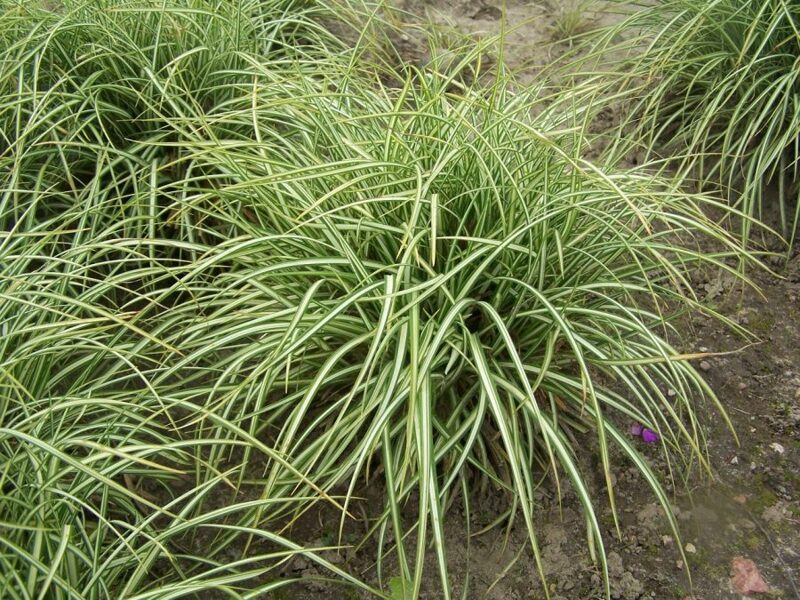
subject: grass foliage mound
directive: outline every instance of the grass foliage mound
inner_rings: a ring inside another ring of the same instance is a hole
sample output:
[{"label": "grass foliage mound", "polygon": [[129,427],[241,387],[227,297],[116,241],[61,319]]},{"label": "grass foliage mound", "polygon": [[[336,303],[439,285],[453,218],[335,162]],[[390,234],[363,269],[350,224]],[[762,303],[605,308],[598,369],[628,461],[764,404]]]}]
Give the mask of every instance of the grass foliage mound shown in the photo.
[{"label": "grass foliage mound", "polygon": [[[479,486],[505,495],[511,520],[523,523],[537,558],[535,488],[569,480],[585,510],[590,545],[605,573],[603,542],[581,448],[597,453],[613,507],[611,456],[624,456],[640,469],[659,501],[669,508],[661,483],[671,474],[653,472],[625,431],[632,420],[658,431],[664,453],[685,466],[707,464],[697,402],[717,399],[671,342],[670,315],[680,308],[701,309],[688,293],[687,273],[699,263],[723,268],[739,246],[699,211],[703,200],[634,173],[610,172],[583,161],[581,130],[565,116],[532,110],[536,91],[511,94],[500,75],[494,86],[466,88],[450,75],[414,71],[399,88],[382,86],[387,77],[356,72],[354,57],[320,26],[313,3],[159,2],[90,2],[52,13],[6,0],[0,23],[4,47],[0,68],[0,510],[0,596],[11,598],[109,598],[250,597],[291,584],[276,568],[302,552],[340,582],[379,595],[417,597],[428,551],[438,564],[444,598],[450,594],[444,524],[453,501],[467,503]],[[367,485],[383,502],[367,507],[370,547],[377,547],[378,576],[351,573],[293,537],[292,523],[321,502],[338,509],[344,532]],[[694,249],[700,238],[712,238],[721,252],[707,255]]]},{"label": "grass foliage mound", "polygon": [[[746,0],[714,0],[706,3],[687,0],[659,0],[639,8],[606,35],[603,52],[630,54],[619,76],[612,79],[617,91],[633,99],[622,122],[622,147],[639,143],[654,157],[665,151],[681,174],[707,184],[721,186],[734,204],[751,217],[776,219],[789,241],[795,239],[800,213],[800,28],[798,21],[800,3],[796,0],[767,0],[759,3]],[[753,222],[743,219],[743,235],[748,236]]]}]

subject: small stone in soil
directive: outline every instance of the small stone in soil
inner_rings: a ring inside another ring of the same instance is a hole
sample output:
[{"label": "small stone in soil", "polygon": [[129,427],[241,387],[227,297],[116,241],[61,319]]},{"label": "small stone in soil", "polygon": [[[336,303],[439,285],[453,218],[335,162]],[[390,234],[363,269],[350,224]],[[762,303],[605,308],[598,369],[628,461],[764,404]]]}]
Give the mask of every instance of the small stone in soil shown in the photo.
[{"label": "small stone in soil", "polygon": [[784,446],[779,443],[775,442],[775,443],[770,444],[770,448],[775,452],[781,455],[785,453],[785,449]]},{"label": "small stone in soil", "polygon": [[756,565],[752,560],[742,557],[736,557],[732,560],[731,567],[731,587],[733,592],[743,595],[748,596],[755,593],[766,593],[770,591],[770,587],[762,577]]},{"label": "small stone in soil", "polygon": [[700,362],[699,366],[702,371],[707,372],[711,370],[711,365],[707,360],[706,362],[705,360]]},{"label": "small stone in soil", "polygon": [[694,554],[697,552],[695,545],[691,543],[687,543],[685,546],[685,550],[687,553]]}]

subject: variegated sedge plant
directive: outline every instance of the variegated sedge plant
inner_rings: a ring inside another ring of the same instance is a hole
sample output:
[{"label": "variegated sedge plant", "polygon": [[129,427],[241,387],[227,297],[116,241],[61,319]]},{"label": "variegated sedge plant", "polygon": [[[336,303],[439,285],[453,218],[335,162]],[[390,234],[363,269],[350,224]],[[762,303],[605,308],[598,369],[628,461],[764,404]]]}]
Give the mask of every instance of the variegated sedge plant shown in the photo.
[{"label": "variegated sedge plant", "polygon": [[713,0],[705,3],[688,0],[660,0],[638,4],[625,3],[623,22],[589,38],[595,50],[589,56],[601,56],[607,70],[600,78],[610,95],[622,100],[622,117],[612,151],[622,156],[633,148],[644,152],[645,160],[660,160],[673,174],[706,188],[718,190],[747,217],[738,219],[744,240],[750,239],[755,219],[769,219],[790,244],[795,240],[800,216],[800,61],[800,31],[797,20],[800,4],[795,0],[768,0],[760,3],[743,0]]},{"label": "variegated sedge plant", "polygon": [[[215,592],[233,597],[262,594],[293,584],[293,578],[276,578],[273,571],[301,553],[333,576],[356,587],[381,593],[279,534],[279,528],[230,526],[242,513],[304,498],[237,498],[212,510],[198,511],[198,505],[231,489],[237,471],[219,470],[203,458],[219,446],[275,455],[274,450],[221,416],[207,412],[207,421],[231,428],[224,440],[199,437],[193,421],[208,410],[165,395],[151,383],[182,352],[152,334],[144,316],[157,297],[180,278],[206,241],[203,218],[191,224],[163,213],[176,200],[164,194],[178,180],[188,187],[195,174],[182,172],[172,164],[181,153],[166,145],[186,137],[178,121],[189,111],[197,117],[192,126],[206,131],[215,108],[243,94],[258,81],[249,66],[257,60],[278,88],[283,80],[328,71],[327,63],[352,58],[344,42],[327,28],[336,21],[341,29],[375,20],[374,8],[365,5],[282,0],[251,2],[174,0],[140,1],[87,0],[53,3],[1,0],[0,5],[0,575],[0,596],[11,599],[206,598]],[[217,532],[256,539],[246,557],[232,558],[224,544],[212,549],[204,543]],[[197,469],[207,469],[201,483],[192,478]],[[207,173],[210,187],[218,173]]]},{"label": "variegated sedge plant", "polygon": [[[539,100],[536,89],[512,93],[500,69],[492,86],[465,86],[458,76],[480,52],[443,72],[409,69],[405,78],[369,70],[327,37],[293,55],[312,27],[295,40],[298,19],[276,9],[273,25],[248,28],[252,47],[228,46],[251,13],[230,2],[206,6],[172,0],[168,4],[87,3],[54,15],[7,2],[3,5],[2,124],[0,340],[0,591],[9,598],[128,598],[253,597],[295,583],[277,571],[299,553],[309,557],[333,580],[379,597],[420,595],[430,545],[444,598],[452,596],[444,523],[455,498],[465,503],[467,540],[472,492],[477,484],[507,498],[509,525],[522,523],[541,577],[534,492],[540,481],[570,481],[586,517],[588,543],[608,586],[603,539],[594,496],[578,459],[585,445],[599,453],[610,505],[615,508],[612,455],[623,455],[637,467],[674,524],[663,484],[672,474],[655,472],[624,428],[633,419],[659,434],[664,455],[687,465],[709,466],[698,411],[720,402],[678,348],[671,318],[681,308],[713,313],[694,300],[687,276],[698,264],[733,271],[728,259],[742,257],[738,242],[702,215],[701,205],[714,202],[641,174],[610,170],[583,160],[582,123],[560,110],[530,110]],[[368,581],[295,538],[292,524],[320,504],[336,508],[346,529],[365,485],[380,485],[384,501],[369,514],[365,544],[377,539],[377,576]],[[289,33],[275,56],[262,53],[265,31]],[[697,250],[701,237],[715,241],[718,253]]]}]

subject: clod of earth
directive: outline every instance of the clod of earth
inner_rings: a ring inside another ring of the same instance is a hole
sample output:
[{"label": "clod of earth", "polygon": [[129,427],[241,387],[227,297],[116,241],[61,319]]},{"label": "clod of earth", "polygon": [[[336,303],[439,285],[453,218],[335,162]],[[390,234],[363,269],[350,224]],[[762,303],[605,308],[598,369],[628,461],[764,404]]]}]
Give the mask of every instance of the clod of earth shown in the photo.
[{"label": "clod of earth", "polygon": [[745,596],[749,596],[760,593],[766,593],[770,591],[770,587],[760,574],[759,570],[755,564],[751,559],[740,557],[736,557],[732,560],[731,567],[731,587],[734,592]]}]

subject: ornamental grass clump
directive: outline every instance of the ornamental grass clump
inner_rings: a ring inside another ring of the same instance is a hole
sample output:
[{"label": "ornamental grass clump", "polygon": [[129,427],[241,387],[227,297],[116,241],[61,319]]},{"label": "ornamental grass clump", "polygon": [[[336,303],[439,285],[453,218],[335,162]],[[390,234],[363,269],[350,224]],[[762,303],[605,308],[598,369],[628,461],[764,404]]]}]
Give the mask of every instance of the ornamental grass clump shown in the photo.
[{"label": "ornamental grass clump", "polygon": [[[717,0],[706,2],[683,0],[658,0],[635,8],[620,25],[611,28],[599,42],[601,56],[627,56],[611,79],[615,92],[627,99],[616,148],[625,151],[633,145],[644,149],[650,158],[663,158],[683,176],[718,188],[748,217],[773,219],[789,241],[795,240],[800,212],[800,35],[798,24],[800,5],[796,0]],[[752,219],[741,219],[742,231],[746,239],[752,228]]]},{"label": "ornamental grass clump", "polygon": [[[563,111],[536,110],[537,90],[511,94],[500,71],[491,86],[466,86],[457,74],[478,62],[468,55],[446,75],[422,71],[388,77],[321,43],[296,55],[285,40],[275,55],[262,52],[266,35],[292,20],[277,12],[274,26],[245,27],[251,46],[210,53],[205,42],[226,45],[243,29],[240,12],[209,12],[192,3],[86,4],[65,13],[33,13],[6,1],[0,108],[5,145],[0,149],[0,499],[0,595],[16,598],[108,598],[254,597],[294,583],[279,570],[300,553],[332,579],[378,597],[419,597],[428,553],[437,566],[442,597],[452,592],[444,524],[455,500],[466,508],[465,537],[469,535],[469,500],[479,487],[507,500],[509,525],[522,524],[538,564],[535,491],[543,480],[556,487],[568,479],[586,515],[588,542],[607,581],[598,503],[579,460],[586,450],[599,456],[608,502],[615,507],[612,455],[631,460],[671,516],[663,485],[671,473],[654,472],[627,428],[634,421],[653,433],[671,468],[709,467],[699,413],[710,405],[725,413],[704,381],[673,343],[672,317],[684,309],[709,312],[694,301],[688,276],[697,265],[735,271],[739,243],[702,215],[705,199],[641,174],[613,171],[585,161],[582,131]],[[325,548],[307,547],[293,525],[323,505],[337,510],[342,540],[368,486],[383,500],[364,507],[368,531],[361,545],[376,543],[376,575],[368,577],[325,559]],[[125,55],[114,45],[128,36],[141,52]],[[702,239],[714,241],[716,253],[698,251]],[[210,36],[212,22],[228,28]]]},{"label": "ornamental grass clump", "polygon": [[[337,16],[325,4],[310,2],[198,2],[175,0],[152,2],[63,2],[52,12],[30,2],[0,1],[0,378],[0,596],[4,598],[156,598],[205,597],[214,591],[235,595],[245,586],[257,595],[292,584],[292,578],[278,578],[273,571],[299,553],[358,588],[372,589],[271,530],[230,527],[226,522],[257,507],[274,507],[286,499],[237,498],[206,511],[196,509],[208,496],[221,497],[231,489],[231,473],[210,469],[201,484],[193,477],[219,442],[196,435],[195,419],[205,410],[163,395],[151,382],[181,350],[153,337],[150,308],[193,260],[193,233],[203,237],[201,219],[191,224],[164,212],[176,206],[169,184],[189,186],[195,174],[209,190],[217,173],[185,173],[173,168],[184,132],[174,124],[190,111],[195,117],[192,127],[210,134],[212,127],[205,119],[228,98],[239,98],[255,82],[248,65],[259,60],[276,86],[291,73],[322,68],[345,48],[318,20]],[[226,543],[206,547],[212,532],[248,536],[253,542],[246,558],[232,557]],[[271,450],[231,424],[226,447],[246,446],[254,456]]]},{"label": "ornamental grass clump", "polygon": [[[157,299],[188,293],[159,317],[152,335],[181,350],[153,383],[166,394],[220,414],[257,439],[268,439],[287,465],[270,458],[263,472],[262,498],[313,497],[321,491],[339,499],[344,528],[349,510],[366,484],[383,488],[384,507],[372,516],[370,534],[378,536],[379,566],[388,556],[405,595],[419,595],[428,542],[432,541],[445,598],[451,589],[443,523],[454,498],[468,499],[475,486],[492,486],[508,498],[511,520],[522,522],[538,560],[533,493],[542,474],[570,480],[586,513],[590,542],[604,566],[603,543],[585,473],[579,467],[580,444],[596,447],[613,507],[610,447],[634,462],[668,512],[668,502],[660,483],[668,474],[654,473],[626,435],[629,420],[646,423],[670,455],[707,467],[704,440],[696,411],[702,397],[721,408],[701,377],[669,342],[669,315],[678,306],[701,309],[688,294],[687,272],[699,263],[733,270],[723,259],[737,255],[736,242],[703,216],[696,198],[634,173],[607,173],[578,158],[583,150],[580,132],[552,113],[529,117],[536,93],[508,94],[502,86],[453,91],[453,78],[422,73],[402,88],[382,88],[378,79],[320,91],[314,81],[297,79],[288,101],[283,90],[264,85],[229,106],[217,123],[233,131],[252,123],[250,141],[199,138],[183,144],[189,172],[220,172],[212,189],[204,189],[194,177],[174,209],[196,225],[195,239],[205,239],[185,273]],[[225,440],[229,430],[205,419],[203,439]],[[698,238],[711,238],[722,250],[706,254],[693,247]],[[259,509],[245,524],[255,526],[268,516]],[[219,449],[208,462],[230,467]],[[251,453],[245,448],[239,459],[244,474]]]}]

